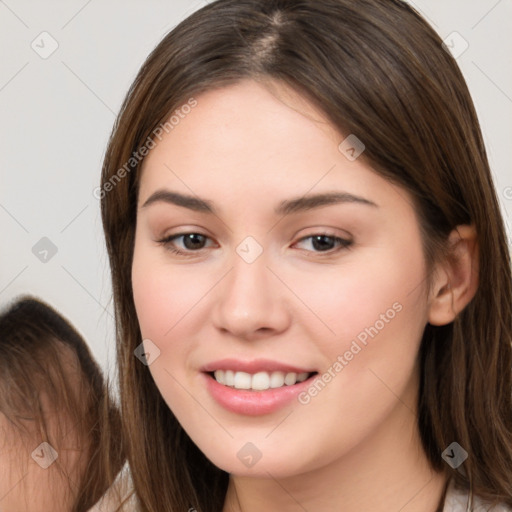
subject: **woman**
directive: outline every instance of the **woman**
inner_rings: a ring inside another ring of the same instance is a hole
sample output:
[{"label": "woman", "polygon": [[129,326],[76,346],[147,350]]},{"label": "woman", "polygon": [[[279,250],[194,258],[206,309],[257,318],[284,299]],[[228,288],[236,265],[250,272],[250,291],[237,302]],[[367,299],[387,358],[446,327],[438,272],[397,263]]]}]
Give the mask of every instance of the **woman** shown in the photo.
[{"label": "woman", "polygon": [[218,0],[199,10],[172,30],[148,57],[127,96],[107,147],[100,191],[104,227],[113,280],[123,425],[134,492],[141,510],[253,511],[260,510],[394,510],[430,512],[512,506],[511,293],[510,257],[478,121],[467,87],[455,61],[443,48],[441,39],[409,5],[395,0]]}]

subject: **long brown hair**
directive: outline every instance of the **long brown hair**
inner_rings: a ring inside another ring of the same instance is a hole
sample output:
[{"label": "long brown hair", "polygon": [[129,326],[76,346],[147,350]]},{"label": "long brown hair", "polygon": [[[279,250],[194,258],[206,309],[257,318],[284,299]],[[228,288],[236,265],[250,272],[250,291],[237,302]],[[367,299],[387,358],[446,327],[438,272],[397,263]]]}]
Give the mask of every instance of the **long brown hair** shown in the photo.
[{"label": "long brown hair", "polygon": [[[35,297],[22,297],[14,301],[0,316],[0,413],[6,418],[11,454],[10,475],[2,475],[3,479],[18,480],[14,472],[26,473],[29,456],[25,454],[46,441],[57,453],[53,475],[46,480],[38,479],[38,483],[22,491],[28,508],[32,509],[38,498],[33,492],[50,493],[44,485],[56,485],[62,502],[54,503],[54,509],[85,512],[101,498],[125,460],[121,438],[111,434],[120,428],[120,416],[101,371],[85,341],[71,323],[52,307]],[[23,480],[16,485],[26,485]]]},{"label": "long brown hair", "polygon": [[[454,322],[442,327],[426,325],[419,355],[421,363],[418,424],[424,449],[433,468],[454,477],[457,487],[471,487],[481,498],[512,504],[512,303],[511,266],[504,228],[475,109],[463,77],[453,57],[442,46],[442,40],[412,7],[397,0],[216,0],[193,14],[171,31],[147,58],[127,95],[113,130],[105,156],[100,193],[103,224],[111,267],[116,318],[122,418],[135,489],[143,511],[196,509],[205,512],[221,511],[229,475],[212,464],[191,441],[159,393],[147,368],[132,355],[141,338],[132,295],[131,273],[141,156],[172,114],[202,93],[249,78],[265,83],[278,81],[295,89],[321,109],[340,133],[354,134],[366,144],[362,158],[380,174],[411,193],[421,225],[426,262],[431,266],[442,254],[448,234],[458,225],[474,224],[480,253],[478,292]],[[443,460],[440,453],[455,440],[469,453],[464,472],[452,470]]]}]

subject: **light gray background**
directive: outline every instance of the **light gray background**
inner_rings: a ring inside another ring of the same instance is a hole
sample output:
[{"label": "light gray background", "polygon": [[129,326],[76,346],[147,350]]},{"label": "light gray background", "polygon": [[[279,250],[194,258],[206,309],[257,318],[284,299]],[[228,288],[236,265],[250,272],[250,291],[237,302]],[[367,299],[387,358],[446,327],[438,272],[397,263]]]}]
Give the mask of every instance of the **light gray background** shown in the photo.
[{"label": "light gray background", "polygon": [[[102,159],[115,116],[128,89],[144,59],[168,31],[207,1],[163,0],[156,1],[88,0],[56,1],[0,0],[0,308],[21,294],[35,294],[58,309],[74,323],[87,340],[103,367],[110,372],[114,369],[114,333],[108,263],[103,243],[99,204],[92,191],[98,186]],[[469,46],[457,59],[469,85],[480,120],[510,240],[512,236],[512,69],[510,62],[512,47],[512,0],[416,0],[410,2],[457,52],[463,50],[465,40]],[[33,246],[45,236],[57,247],[57,253],[43,263],[33,252]],[[51,50],[51,43],[59,46],[46,60],[39,54]]]}]

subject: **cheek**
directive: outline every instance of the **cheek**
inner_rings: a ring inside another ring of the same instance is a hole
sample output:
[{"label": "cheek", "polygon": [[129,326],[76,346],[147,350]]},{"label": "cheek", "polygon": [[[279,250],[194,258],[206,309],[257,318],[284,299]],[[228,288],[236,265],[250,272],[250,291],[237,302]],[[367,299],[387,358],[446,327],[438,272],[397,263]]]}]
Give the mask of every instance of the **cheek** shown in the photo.
[{"label": "cheek", "polygon": [[205,296],[216,280],[211,274],[198,276],[198,271],[188,264],[168,264],[168,254],[143,243],[136,243],[132,268],[132,282],[134,302],[142,340],[151,340],[152,343],[144,342],[144,350],[151,352],[152,344],[157,346],[158,356],[149,366],[149,370],[164,399],[175,414],[190,409],[190,396],[183,392],[184,388],[189,389],[196,372],[191,366],[190,354],[197,349],[198,331],[203,328],[206,317],[203,309]]},{"label": "cheek", "polygon": [[[424,296],[425,267],[420,244],[417,249],[409,249],[407,261],[400,257],[401,247],[372,250],[371,256],[358,259],[342,270],[338,270],[316,282],[309,297],[311,309],[320,312],[324,321],[335,334],[331,333],[316,320],[317,332],[312,330],[311,339],[316,341],[316,349],[322,351],[324,365],[319,374],[319,380],[300,397],[301,402],[310,413],[320,418],[332,418],[333,424],[337,424],[337,416],[341,410],[349,423],[343,428],[331,434],[341,445],[351,439],[355,443],[376,428],[398,403],[397,396],[412,410],[415,405],[415,368],[421,337],[426,321],[426,300]],[[331,404],[337,404],[334,411]]]},{"label": "cheek", "polygon": [[349,349],[352,341],[358,339],[363,344],[369,340],[386,338],[390,349],[398,347],[404,343],[411,347],[411,336],[418,337],[426,322],[426,298],[423,297],[424,289],[425,268],[420,245],[411,247],[410,242],[407,246],[408,257],[405,262],[403,256],[405,246],[386,246],[378,248],[373,247],[350,258],[340,265],[320,269],[310,275],[296,271],[293,276],[290,272],[285,281],[294,283],[294,292],[314,315],[303,308],[302,321],[309,329],[309,338],[313,340],[321,340],[321,350],[332,358]]},{"label": "cheek", "polygon": [[156,251],[136,245],[132,268],[132,282],[134,302],[142,340],[144,340],[144,351],[155,355],[155,344],[158,350],[157,357],[153,357],[148,368],[157,387],[170,409],[180,411],[190,405],[179,384],[184,382],[186,367],[186,353],[187,347],[186,336],[176,336],[185,323],[179,319],[185,318],[190,300],[192,287],[183,286],[179,271],[169,269],[154,257]]},{"label": "cheek", "polygon": [[172,327],[172,319],[171,312],[174,311],[177,304],[177,300],[170,291],[175,288],[169,289],[166,285],[165,276],[158,276],[155,268],[145,270],[134,261],[134,268],[132,274],[133,289],[134,301],[141,332],[143,338],[159,339],[165,335],[166,331]]},{"label": "cheek", "polygon": [[190,304],[197,300],[198,291],[191,275],[191,281],[181,270],[185,267],[170,266],[165,263],[165,253],[162,258],[161,251],[156,251],[152,248],[136,243],[132,268],[132,284],[134,301],[142,337],[151,339],[158,343],[166,339],[179,320],[184,317],[190,308]]},{"label": "cheek", "polygon": [[[396,396],[403,396],[406,403],[413,409],[414,403],[412,380],[422,333],[427,320],[425,289],[425,268],[420,242],[412,247],[409,242],[406,262],[403,257],[405,246],[386,247],[381,250],[373,250],[371,256],[358,258],[350,267],[331,276],[318,284],[311,307],[323,312],[326,322],[335,334],[316,338],[325,357],[325,366],[320,373],[317,389],[310,388],[303,397],[303,403],[320,409],[330,403],[337,403],[361,429],[371,429],[387,414],[397,401]],[[322,398],[314,398],[321,393]]]}]

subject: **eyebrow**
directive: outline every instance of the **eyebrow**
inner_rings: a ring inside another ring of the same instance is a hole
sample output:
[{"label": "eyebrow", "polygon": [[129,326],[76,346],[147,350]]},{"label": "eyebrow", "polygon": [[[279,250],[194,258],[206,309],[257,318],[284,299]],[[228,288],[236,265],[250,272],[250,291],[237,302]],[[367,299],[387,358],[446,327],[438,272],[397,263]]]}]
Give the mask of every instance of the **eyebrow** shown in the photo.
[{"label": "eyebrow", "polygon": [[[286,215],[298,212],[305,211],[328,205],[348,203],[355,203],[379,208],[377,204],[365,198],[345,192],[329,192],[323,193],[315,194],[284,200],[278,204],[274,210],[275,215]],[[162,189],[155,192],[146,200],[142,206],[144,208],[155,203],[164,203],[171,204],[187,208],[191,210],[204,213],[217,215],[219,214],[212,201],[195,196],[187,195],[172,191]]]}]

